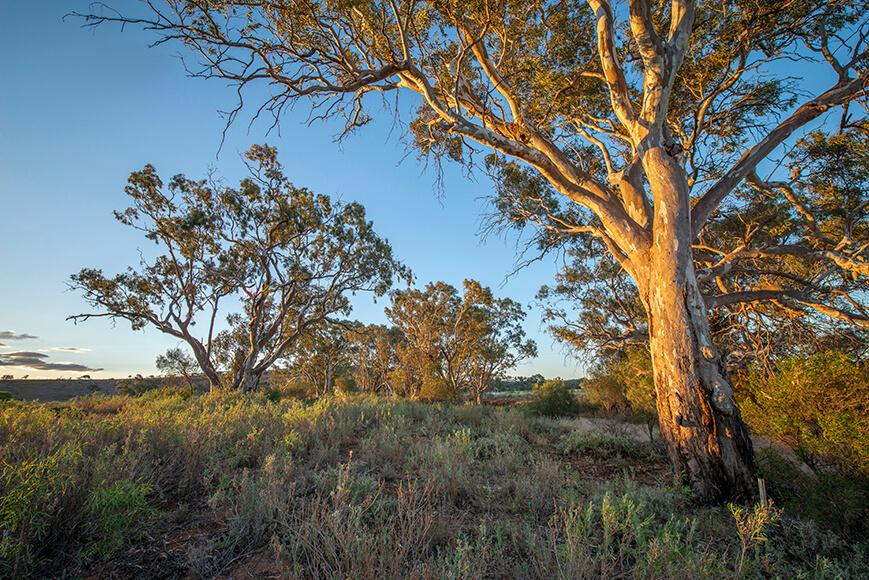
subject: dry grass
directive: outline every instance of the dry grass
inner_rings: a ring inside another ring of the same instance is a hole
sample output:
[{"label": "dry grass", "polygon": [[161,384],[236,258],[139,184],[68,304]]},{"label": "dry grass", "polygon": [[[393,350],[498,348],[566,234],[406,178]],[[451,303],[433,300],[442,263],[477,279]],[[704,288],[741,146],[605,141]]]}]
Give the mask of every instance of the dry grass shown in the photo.
[{"label": "dry grass", "polygon": [[[271,402],[262,396],[215,393],[185,399],[176,391],[153,391],[141,397],[89,397],[58,407],[19,402],[0,407],[0,458],[4,467],[0,487],[0,577],[86,577],[99,572],[103,577],[260,578],[546,578],[859,577],[869,571],[863,548],[786,519],[765,522],[749,546],[741,540],[737,520],[727,508],[701,509],[693,507],[685,489],[671,484],[666,461],[643,441],[573,423],[532,418],[515,408],[421,403],[364,397],[304,404],[291,401]],[[108,548],[100,547],[97,532],[119,539]]]}]

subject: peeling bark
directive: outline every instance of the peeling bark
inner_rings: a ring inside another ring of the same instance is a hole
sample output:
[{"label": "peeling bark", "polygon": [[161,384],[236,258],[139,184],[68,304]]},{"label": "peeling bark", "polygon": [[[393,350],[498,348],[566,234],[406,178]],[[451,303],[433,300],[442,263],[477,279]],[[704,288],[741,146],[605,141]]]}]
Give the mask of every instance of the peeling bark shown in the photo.
[{"label": "peeling bark", "polygon": [[654,197],[656,213],[652,243],[647,260],[648,285],[640,288],[649,316],[650,342],[661,430],[674,471],[689,484],[702,502],[716,502],[734,498],[749,499],[754,496],[753,473],[753,445],[734,400],[731,380],[725,364],[713,343],[704,301],[697,284],[690,241],[690,204],[686,202],[688,187],[684,172],[660,147],[648,151],[643,160]]}]

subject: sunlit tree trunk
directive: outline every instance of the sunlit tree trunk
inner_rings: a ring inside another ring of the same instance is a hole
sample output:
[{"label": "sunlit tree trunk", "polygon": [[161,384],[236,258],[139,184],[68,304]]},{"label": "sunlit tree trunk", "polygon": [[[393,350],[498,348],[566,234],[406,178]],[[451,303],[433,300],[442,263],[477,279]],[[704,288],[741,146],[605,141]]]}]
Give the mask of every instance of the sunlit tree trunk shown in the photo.
[{"label": "sunlit tree trunk", "polygon": [[645,274],[638,282],[648,312],[650,343],[661,433],[675,472],[689,484],[702,501],[717,501],[733,498],[749,499],[754,496],[753,448],[748,431],[735,404],[730,376],[713,342],[704,301],[698,287],[692,258],[688,188],[683,171],[663,150],[657,149],[648,153],[644,161],[654,198],[655,210],[653,233]]}]

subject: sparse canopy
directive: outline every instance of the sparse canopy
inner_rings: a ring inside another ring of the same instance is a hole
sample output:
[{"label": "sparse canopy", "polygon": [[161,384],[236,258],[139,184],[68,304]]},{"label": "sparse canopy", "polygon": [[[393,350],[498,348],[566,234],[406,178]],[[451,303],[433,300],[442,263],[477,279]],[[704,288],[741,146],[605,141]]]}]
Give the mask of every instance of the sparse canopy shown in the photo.
[{"label": "sparse canopy", "polygon": [[[394,259],[388,242],[376,235],[360,204],[332,202],[329,198],[292,185],[283,174],[274,147],[254,146],[246,155],[251,173],[235,190],[212,180],[192,181],[179,174],[165,188],[152,165],[131,175],[126,191],[132,200],[131,208],[115,214],[119,221],[143,232],[164,254],[152,260],[143,259],[140,268],[107,278],[100,269],[84,269],[71,277],[70,287],[82,291],[87,302],[102,312],[71,316],[74,321],[100,316],[129,320],[134,330],[152,326],[188,343],[213,388],[220,384],[220,368],[230,371],[229,383],[233,389],[256,390],[264,372],[311,326],[321,323],[333,314],[350,312],[347,293],[359,291],[386,292],[396,277],[409,275],[406,269]],[[235,300],[242,302],[243,311],[229,315],[231,330],[218,334],[218,314]]]},{"label": "sparse canopy", "polygon": [[[714,343],[701,284],[741,256],[711,254],[703,272],[696,269],[694,246],[720,212],[729,212],[736,188],[747,180],[778,196],[787,191],[756,175],[760,165],[796,132],[830,111],[865,96],[867,21],[863,0],[689,0],[564,3],[547,0],[435,0],[356,0],[349,2],[147,0],[141,15],[119,16],[111,11],[89,16],[91,22],[136,22],[160,34],[158,42],[177,40],[189,49],[188,70],[197,76],[224,78],[243,91],[247,84],[270,83],[269,97],[259,105],[278,116],[288,104],[308,98],[316,115],[342,117],[348,131],[369,121],[367,94],[411,93],[419,107],[409,126],[411,140],[421,153],[470,163],[478,145],[495,150],[488,169],[500,180],[506,171],[525,177],[526,188],[507,188],[500,208],[508,220],[537,223],[557,238],[591,237],[598,241],[633,280],[647,317],[662,433],[675,471],[682,475],[703,501],[754,495],[752,444],[733,400],[731,381]],[[846,240],[844,245],[814,249],[809,258],[838,264],[857,278],[868,273],[862,247]]]}]

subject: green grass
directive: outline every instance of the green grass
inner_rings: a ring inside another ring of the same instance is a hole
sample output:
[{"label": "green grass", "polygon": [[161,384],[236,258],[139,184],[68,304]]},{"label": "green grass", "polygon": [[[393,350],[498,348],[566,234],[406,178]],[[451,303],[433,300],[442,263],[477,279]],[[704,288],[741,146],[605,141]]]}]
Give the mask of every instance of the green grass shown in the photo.
[{"label": "green grass", "polygon": [[139,398],[90,396],[62,405],[17,404],[0,407],[0,577],[82,577],[99,570],[107,576],[130,577],[157,566],[176,577],[214,578],[259,557],[270,573],[291,578],[778,578],[860,578],[869,575],[866,548],[834,533],[823,523],[793,519],[789,510],[759,511],[751,506],[696,508],[687,489],[673,484],[664,459],[645,442],[533,416],[516,408],[416,402],[360,396],[305,404],[258,395],[214,393],[191,397],[176,390],[151,390]]}]

